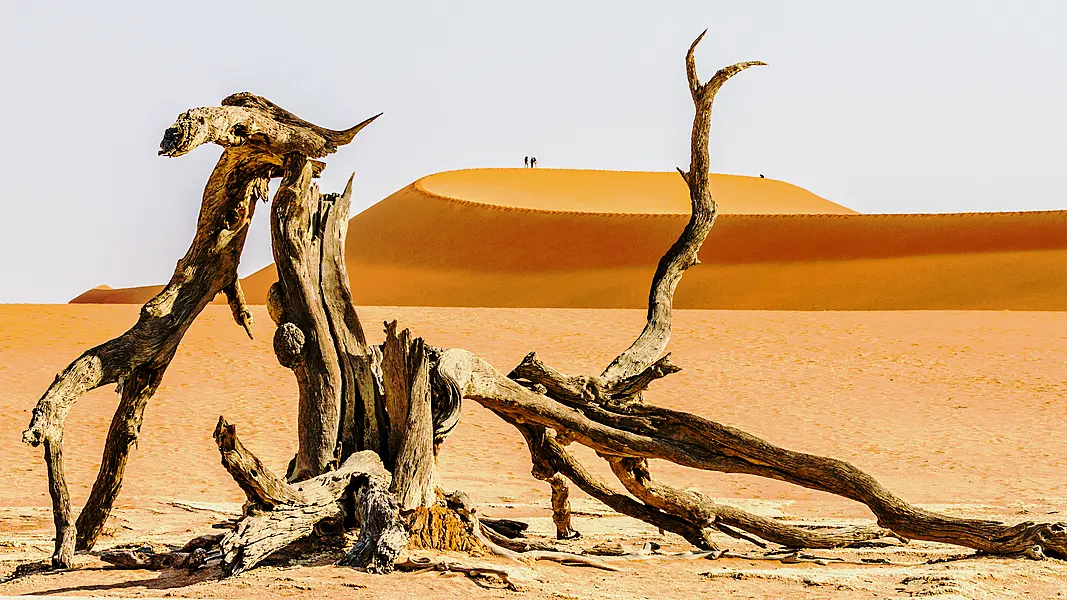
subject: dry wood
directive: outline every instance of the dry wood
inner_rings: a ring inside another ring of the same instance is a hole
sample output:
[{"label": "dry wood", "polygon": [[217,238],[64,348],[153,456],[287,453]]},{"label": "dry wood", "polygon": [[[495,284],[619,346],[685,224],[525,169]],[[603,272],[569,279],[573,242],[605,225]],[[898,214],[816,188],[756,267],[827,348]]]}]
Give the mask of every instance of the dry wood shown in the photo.
[{"label": "dry wood", "polygon": [[300,389],[299,447],[291,479],[298,480],[320,474],[355,451],[366,449],[382,451],[381,430],[385,421],[381,384],[374,374],[374,354],[366,345],[365,335],[354,308],[344,265],[344,246],[352,187],[351,177],[343,193],[321,195],[311,179],[310,163],[304,155],[293,153],[286,158],[283,180],[275,199],[271,215],[273,245],[279,278],[268,294],[268,308],[278,327],[274,343],[280,363],[293,369]]},{"label": "dry wood", "polygon": [[495,412],[506,421],[516,426],[526,439],[534,465],[534,476],[540,479],[547,473],[561,473],[587,494],[618,512],[652,524],[662,530],[677,533],[696,547],[707,550],[718,550],[718,546],[713,542],[704,527],[635,500],[626,494],[615,491],[592,475],[584,466],[571,456],[557,440],[558,434],[540,425],[519,422],[506,413]]},{"label": "dry wood", "polygon": [[54,550],[51,560],[51,565],[55,568],[72,568],[75,549],[75,533],[74,520],[72,516],[68,489],[65,480],[65,471],[62,456],[62,442],[61,438],[57,440],[47,438],[44,443],[45,458],[47,465],[50,495],[52,499],[54,523],[56,530],[56,534]]},{"label": "dry wood", "polygon": [[[456,379],[465,397],[513,419],[567,432],[567,436],[605,455],[666,459],[681,465],[706,470],[759,475],[850,498],[867,505],[878,518],[878,524],[901,537],[962,545],[993,554],[1033,554],[1037,551],[1067,557],[1067,527],[1061,524],[1022,523],[1014,527],[991,521],[955,518],[919,509],[894,496],[866,473],[843,461],[782,449],[750,434],[693,415],[640,403],[617,407],[620,412],[578,402],[568,405],[529,390],[494,370],[491,366],[463,349],[443,352],[438,369]],[[752,531],[765,540],[774,535],[768,531],[766,535]]]},{"label": "dry wood", "polygon": [[305,499],[283,480],[266,467],[254,454],[246,449],[237,437],[236,426],[228,423],[221,415],[213,435],[218,446],[223,465],[246,495],[248,502],[243,512],[247,515],[251,509],[268,510],[280,505],[302,503]]},{"label": "dry wood", "polygon": [[751,542],[762,547],[766,546],[758,540],[741,534],[737,530],[751,533],[770,542],[793,548],[835,548],[849,546],[873,540],[896,537],[891,531],[877,527],[859,527],[815,530],[752,514],[734,507],[715,503],[695,490],[679,490],[656,482],[652,479],[648,469],[647,460],[613,456],[607,458],[612,470],[630,493],[643,502],[672,514],[682,515],[689,521],[716,528],[728,535]]},{"label": "dry wood", "polygon": [[229,574],[237,574],[254,567],[274,552],[293,542],[312,534],[324,522],[343,522],[348,513],[345,504],[346,492],[354,491],[367,535],[372,529],[368,525],[378,519],[382,496],[386,497],[385,504],[392,504],[391,517],[396,518],[395,502],[387,491],[391,477],[374,451],[364,451],[353,454],[336,470],[296,484],[288,484],[264,466],[260,460],[237,439],[235,428],[220,417],[215,436],[224,465],[248,497],[243,517],[232,532],[220,541],[224,570]]},{"label": "dry wood", "polygon": [[383,391],[380,376],[375,373],[375,361],[380,358],[368,347],[363,329],[353,303],[345,261],[345,249],[354,174],[340,195],[330,194],[323,196],[320,215],[322,244],[320,266],[320,275],[323,303],[338,356],[341,379],[339,454],[342,459],[358,450],[373,450],[381,453],[383,439],[381,434],[386,422]]},{"label": "dry wood", "polygon": [[698,252],[714,223],[717,212],[710,188],[710,163],[708,150],[713,102],[718,91],[729,78],[750,67],[767,64],[759,61],[742,62],[719,70],[708,82],[702,84],[697,75],[694,52],[706,31],[691,44],[686,57],[686,72],[695,108],[691,139],[691,163],[688,171],[678,170],[690,189],[691,217],[680,237],[664,255],[658,264],[650,291],[646,326],[632,345],[611,362],[601,375],[605,381],[612,382],[639,374],[659,359],[667,345],[671,334],[673,296],[685,270],[698,263]]},{"label": "dry wood", "polygon": [[511,539],[521,538],[525,537],[525,532],[529,527],[528,523],[512,519],[502,518],[482,518],[480,520],[483,526],[490,530],[495,532],[501,536]]},{"label": "dry wood", "polygon": [[271,206],[271,230],[282,310],[282,323],[276,331],[275,348],[280,363],[294,371],[299,387],[298,424],[298,448],[291,480],[298,481],[311,478],[326,472],[337,465],[337,443],[340,430],[341,386],[340,360],[322,299],[322,285],[320,271],[322,244],[318,226],[322,197],[312,179],[312,168],[307,155],[292,153],[285,157],[282,181]]},{"label": "dry wood", "polygon": [[222,290],[225,295],[235,321],[239,325],[243,328],[250,339],[253,339],[252,325],[254,320],[251,312],[247,304],[239,279],[235,279]]},{"label": "dry wood", "polygon": [[[550,483],[557,537],[572,537],[567,480],[617,511],[678,534],[713,555],[721,554],[709,536],[712,529],[764,546],[763,540],[787,546],[831,548],[889,536],[951,543],[993,554],[1067,557],[1067,524],[1008,524],[950,517],[911,506],[849,463],[780,448],[758,437],[695,415],[645,404],[641,395],[654,382],[679,370],[664,353],[671,335],[673,294],[714,224],[717,210],[710,188],[708,144],[714,95],[730,77],[761,62],[743,62],[720,70],[705,84],[698,79],[694,54],[702,33],[686,53],[686,73],[695,109],[689,170],[678,170],[689,188],[692,211],[688,224],[660,261],[652,280],[645,326],[634,342],[598,375],[569,376],[529,354],[507,377],[467,350],[437,350],[388,322],[383,347],[369,347],[351,299],[343,256],[352,179],[342,194],[321,194],[312,179],[325,167],[320,159],[347,142],[374,118],[339,132],[306,122],[265,99],[246,93],[232,95],[219,106],[187,110],[164,134],[160,154],[177,157],[208,141],[226,148],[208,182],[194,240],[167,287],[144,306],[137,324],[123,335],[85,352],[61,373],[38,403],[23,440],[44,447],[57,534],[53,566],[69,568],[76,548],[93,546],[120,490],[129,450],[136,440],[146,408],[191,321],[218,292],[224,292],[236,322],[251,336],[251,319],[235,269],[257,199],[265,199],[269,178],[283,176],[271,212],[271,233],[279,280],[268,292],[268,313],[278,326],[273,344],[280,363],[294,370],[300,391],[299,448],[286,481],[266,468],[237,438],[236,429],[220,418],[215,434],[223,464],[248,497],[242,519],[218,544],[225,571],[235,574],[253,567],[276,550],[310,534],[358,522],[361,534],[342,564],[388,573],[407,546],[491,552],[518,562],[539,559],[617,570],[599,560],[549,549],[530,550],[484,529],[469,499],[458,493],[437,497],[436,449],[458,422],[462,397],[479,402],[521,431],[530,449],[534,476]],[[654,481],[647,465],[651,457],[698,469],[768,477],[856,500],[870,507],[880,526],[817,531],[716,504],[696,491],[676,489]],[[72,523],[62,455],[63,424],[72,404],[85,391],[118,381],[120,396],[96,483],[75,527]],[[631,497],[598,481],[564,449],[572,441],[588,446],[606,460]],[[513,586],[519,570],[461,563],[401,561],[400,568],[445,568],[472,573],[494,573]],[[200,566],[209,558],[208,549],[198,546],[162,559]],[[155,560],[123,550],[114,560],[134,564]]]},{"label": "dry wood", "polygon": [[556,529],[556,536],[558,540],[572,539],[581,535],[571,527],[571,508],[569,500],[569,488],[566,478],[561,474],[557,473],[548,479],[551,489],[551,502],[553,513],[552,519]]},{"label": "dry wood", "polygon": [[389,492],[390,480],[385,473],[368,477],[365,484],[359,488],[356,494],[357,515],[360,526],[360,532],[356,542],[339,564],[352,567],[363,568],[372,573],[387,573],[392,571],[402,551],[406,548],[408,541],[408,532],[399,514],[399,509],[393,494]]},{"label": "dry wood", "polygon": [[[98,476],[76,523],[77,539],[77,550],[89,550],[99,537],[113,505],[121,489],[125,466],[131,449],[136,442],[147,403],[161,382],[165,367],[157,368],[138,366],[120,383],[119,390],[120,400],[108,431]],[[170,357],[166,357],[166,364],[170,363]]]},{"label": "dry wood", "polygon": [[694,53],[703,33],[687,52],[686,71],[695,107],[690,170],[680,172],[690,190],[693,215],[681,235],[661,260],[652,282],[646,326],[632,346],[612,361],[599,377],[566,375],[530,355],[506,378],[476,356],[461,350],[445,351],[439,362],[439,370],[457,383],[464,397],[477,401],[519,427],[527,437],[535,463],[545,461],[583,488],[583,476],[572,467],[575,477],[562,469],[567,462],[561,447],[543,431],[551,428],[607,457],[626,487],[649,507],[677,518],[696,528],[713,527],[744,538],[735,528],[787,545],[829,547],[857,542],[886,534],[877,528],[817,533],[760,518],[653,482],[643,459],[658,458],[699,469],[764,476],[839,495],[867,504],[878,519],[878,524],[899,537],[951,543],[995,554],[1053,555],[1067,558],[1067,525],[1024,523],[1012,526],[990,521],[954,518],[918,509],[891,494],[875,480],[847,462],[781,449],[755,436],[693,415],[641,403],[640,392],[651,382],[678,369],[661,356],[670,336],[673,295],[684,270],[696,263],[697,252],[714,223],[715,205],[709,189],[708,150],[712,104],[717,90],[733,75],[759,62],[740,63],[721,70],[704,85],[697,78]]},{"label": "dry wood", "polygon": [[[143,307],[137,323],[122,335],[87,351],[60,374],[35,407],[29,427],[22,438],[33,446],[49,439],[54,447],[61,443],[63,426],[70,408],[79,396],[95,387],[120,382],[120,404],[110,427],[105,452],[93,491],[80,517],[79,549],[92,548],[121,486],[124,465],[140,428],[145,404],[155,390],[185,332],[199,313],[215,295],[236,278],[236,267],[256,200],[264,196],[273,164],[242,149],[224,151],[206,187],[197,232],[186,256],[180,260],[170,283]],[[54,460],[49,463],[53,469],[60,461]]]},{"label": "dry wood", "polygon": [[[382,351],[383,356],[381,364],[386,411],[388,418],[387,441],[386,447],[382,454],[383,463],[390,469],[394,467],[399,450],[404,438],[412,390],[411,353],[415,350],[410,330],[406,329],[397,334],[397,321],[385,323],[386,336]],[[423,343],[419,340],[420,349]]]},{"label": "dry wood", "polygon": [[[130,447],[136,441],[146,403],[154,393],[181,340],[193,320],[220,291],[225,291],[237,322],[249,332],[251,320],[237,282],[237,265],[257,200],[266,198],[268,178],[275,176],[286,152],[299,152],[319,159],[347,142],[373,118],[340,133],[308,124],[264,99],[243,92],[225,99],[222,106],[193,109],[182,114],[164,135],[159,154],[176,158],[205,143],[215,143],[225,148],[205,188],[196,232],[187,254],[179,260],[171,280],[159,294],[143,306],[137,324],[120,336],[86,351],[60,374],[38,402],[23,440],[35,446],[47,441],[49,475],[57,525],[71,521],[65,481],[62,475],[62,431],[71,406],[83,393],[109,383],[120,383],[121,400],[111,426],[96,483],[78,522],[78,548],[92,548],[121,488],[123,474]],[[66,527],[60,540],[73,533],[73,527]],[[320,162],[311,168],[321,172]]]},{"label": "dry wood", "polygon": [[[383,351],[384,386],[386,390],[399,392],[406,391],[409,396],[395,403],[389,401],[388,406],[398,412],[389,412],[391,441],[396,430],[400,438],[397,449],[392,487],[401,511],[409,511],[424,507],[431,507],[435,504],[437,482],[432,410],[429,360],[422,337],[411,340],[407,329],[398,338],[395,321],[386,327],[386,339]],[[404,381],[391,381],[399,376]]]},{"label": "dry wood", "polygon": [[153,544],[127,544],[100,552],[98,556],[102,561],[120,569],[143,570],[162,570],[172,568],[182,568],[192,570],[197,570],[210,560],[216,560],[220,557],[217,552],[211,553],[206,548],[200,547],[189,550],[182,549],[175,552],[169,548]]},{"label": "dry wood", "polygon": [[533,573],[529,568],[504,566],[483,561],[461,560],[439,557],[413,557],[396,564],[397,568],[404,571],[435,571],[463,573],[475,578],[491,575],[497,577],[506,588],[512,591],[521,591],[533,582]]},{"label": "dry wood", "polygon": [[545,560],[579,566],[586,566],[611,571],[618,571],[618,568],[593,558],[576,554],[554,550],[529,550],[518,552],[494,542],[485,532],[487,528],[483,527],[473,504],[464,492],[454,492],[446,496],[448,505],[455,510],[457,514],[469,522],[471,533],[481,545],[495,554],[520,563],[538,560]]}]

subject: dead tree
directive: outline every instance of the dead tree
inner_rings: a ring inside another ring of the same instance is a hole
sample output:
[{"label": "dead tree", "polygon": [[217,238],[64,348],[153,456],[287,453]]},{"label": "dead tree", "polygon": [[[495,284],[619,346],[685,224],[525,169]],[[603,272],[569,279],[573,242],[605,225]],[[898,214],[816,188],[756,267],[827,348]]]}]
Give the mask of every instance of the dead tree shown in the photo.
[{"label": "dead tree", "polygon": [[[1067,558],[1067,526],[1061,523],[1003,523],[950,517],[913,507],[848,462],[787,450],[744,432],[702,417],[647,404],[641,394],[657,380],[680,371],[664,353],[671,335],[673,294],[714,224],[717,209],[710,190],[708,145],[714,96],[730,77],[760,62],[743,62],[720,70],[704,84],[698,78],[693,53],[703,33],[685,55],[686,74],[695,109],[689,170],[678,169],[690,192],[692,211],[688,225],[662,258],[652,279],[646,324],[634,342],[597,375],[566,375],[530,354],[506,376],[465,349],[437,349],[388,322],[383,345],[369,346],[352,302],[343,254],[352,181],[341,194],[321,194],[313,179],[325,165],[317,161],[348,142],[372,119],[340,132],[306,122],[263,98],[245,93],[226,98],[220,106],[189,110],[165,133],[160,154],[178,157],[207,142],[226,148],[208,183],[194,241],[165,290],[143,307],[138,323],[128,332],[85,353],[60,374],[36,406],[25,441],[44,445],[57,532],[53,565],[68,568],[75,548],[91,549],[121,487],[123,468],[147,404],[190,323],[216,294],[224,291],[237,321],[248,331],[250,319],[236,276],[236,266],[257,198],[265,200],[269,178],[282,178],[271,208],[271,235],[280,280],[268,291],[268,311],[277,326],[273,347],[280,363],[293,370],[299,387],[298,450],[285,477],[272,473],[237,439],[236,428],[220,418],[215,434],[222,462],[247,496],[242,519],[219,543],[225,573],[240,573],[300,537],[357,526],[360,536],[342,563],[384,573],[399,565],[426,569],[427,563],[399,558],[410,548],[496,553],[513,559],[540,558],[611,568],[590,559],[541,550],[518,554],[501,546],[503,537],[484,529],[465,495],[439,490],[436,475],[437,448],[458,422],[462,400],[476,401],[516,427],[528,443],[535,477],[550,483],[558,538],[571,537],[567,481],[613,509],[679,535],[701,550],[716,551],[712,530],[763,546],[769,543],[795,548],[837,548],[880,538],[921,539],[960,545],[991,554]],[[768,477],[864,502],[878,519],[875,525],[834,530],[786,524],[715,503],[697,492],[672,488],[653,480],[648,464],[651,457],[698,469]],[[92,496],[74,524],[63,472],[62,437],[66,413],[79,394],[107,383],[119,383],[120,398]],[[597,479],[565,449],[572,442],[592,448],[606,461],[626,492]],[[467,568],[474,573],[494,570],[483,565]]]}]

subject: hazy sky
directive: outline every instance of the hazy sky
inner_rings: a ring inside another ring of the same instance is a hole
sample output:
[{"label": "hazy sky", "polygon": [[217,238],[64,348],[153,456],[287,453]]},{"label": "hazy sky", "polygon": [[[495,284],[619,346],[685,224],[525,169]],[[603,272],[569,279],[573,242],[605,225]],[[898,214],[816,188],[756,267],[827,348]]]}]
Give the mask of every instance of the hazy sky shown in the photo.
[{"label": "hazy sky", "polygon": [[[0,0],[0,95],[1,259],[0,302],[62,302],[102,282],[115,287],[165,282],[191,239],[203,185],[220,151],[210,146],[175,160],[155,156],[162,132],[184,109],[216,103],[231,92],[252,90],[325,127],[344,128],[383,110],[386,114],[330,159],[322,189],[339,191],[350,173],[356,171],[355,212],[426,174],[458,168],[520,166],[523,155],[535,154],[541,167],[664,170],[687,164],[691,110],[682,61],[688,44],[704,27],[710,30],[697,55],[703,77],[736,60],[761,59],[771,64],[734,78],[717,99],[712,139],[712,170],[786,180],[863,212],[1067,209],[1067,35],[1067,1],[794,1],[592,2],[533,0],[525,2],[27,2]],[[266,210],[257,215],[240,271],[250,273],[271,262]]]}]

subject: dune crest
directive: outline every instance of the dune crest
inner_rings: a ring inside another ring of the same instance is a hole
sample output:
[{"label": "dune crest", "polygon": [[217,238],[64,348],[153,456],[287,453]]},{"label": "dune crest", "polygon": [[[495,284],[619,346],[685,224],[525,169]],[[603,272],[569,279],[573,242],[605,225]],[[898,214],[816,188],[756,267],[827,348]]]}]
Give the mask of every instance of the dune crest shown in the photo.
[{"label": "dune crest", "polygon": [[[660,256],[687,223],[688,190],[677,174],[543,169],[470,169],[426,176],[351,218],[345,254],[355,303],[365,305],[512,307],[637,308],[645,305],[651,275]],[[775,180],[715,174],[711,182],[721,215],[700,254],[702,264],[690,270],[675,299],[678,308],[818,310],[947,309],[1067,310],[1067,211],[988,213],[863,215],[790,184]],[[92,289],[71,301],[79,303],[143,303],[162,288],[151,286],[111,290]],[[249,302],[262,303],[276,276],[273,264],[242,280]]]},{"label": "dune crest", "polygon": [[[590,213],[644,215],[688,215],[690,211],[689,190],[676,172],[649,172],[548,169],[470,169],[444,172],[426,176],[412,184],[416,190],[441,199],[485,205],[486,207],[567,213]],[[776,180],[736,175],[712,174],[711,180],[719,214],[858,214],[853,210],[831,202],[795,185]]]}]

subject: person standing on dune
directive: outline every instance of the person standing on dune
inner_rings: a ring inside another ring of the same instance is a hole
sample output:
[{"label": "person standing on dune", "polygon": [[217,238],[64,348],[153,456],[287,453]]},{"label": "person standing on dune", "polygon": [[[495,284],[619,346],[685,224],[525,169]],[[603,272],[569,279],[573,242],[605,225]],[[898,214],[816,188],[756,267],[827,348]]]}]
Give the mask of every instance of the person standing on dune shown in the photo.
[{"label": "person standing on dune", "polygon": [[536,157],[530,157],[530,167],[532,168],[536,168],[536,165],[537,161]]},{"label": "person standing on dune", "polygon": [[525,156],[524,159],[524,168],[528,168],[530,165],[530,158],[529,156]]}]

